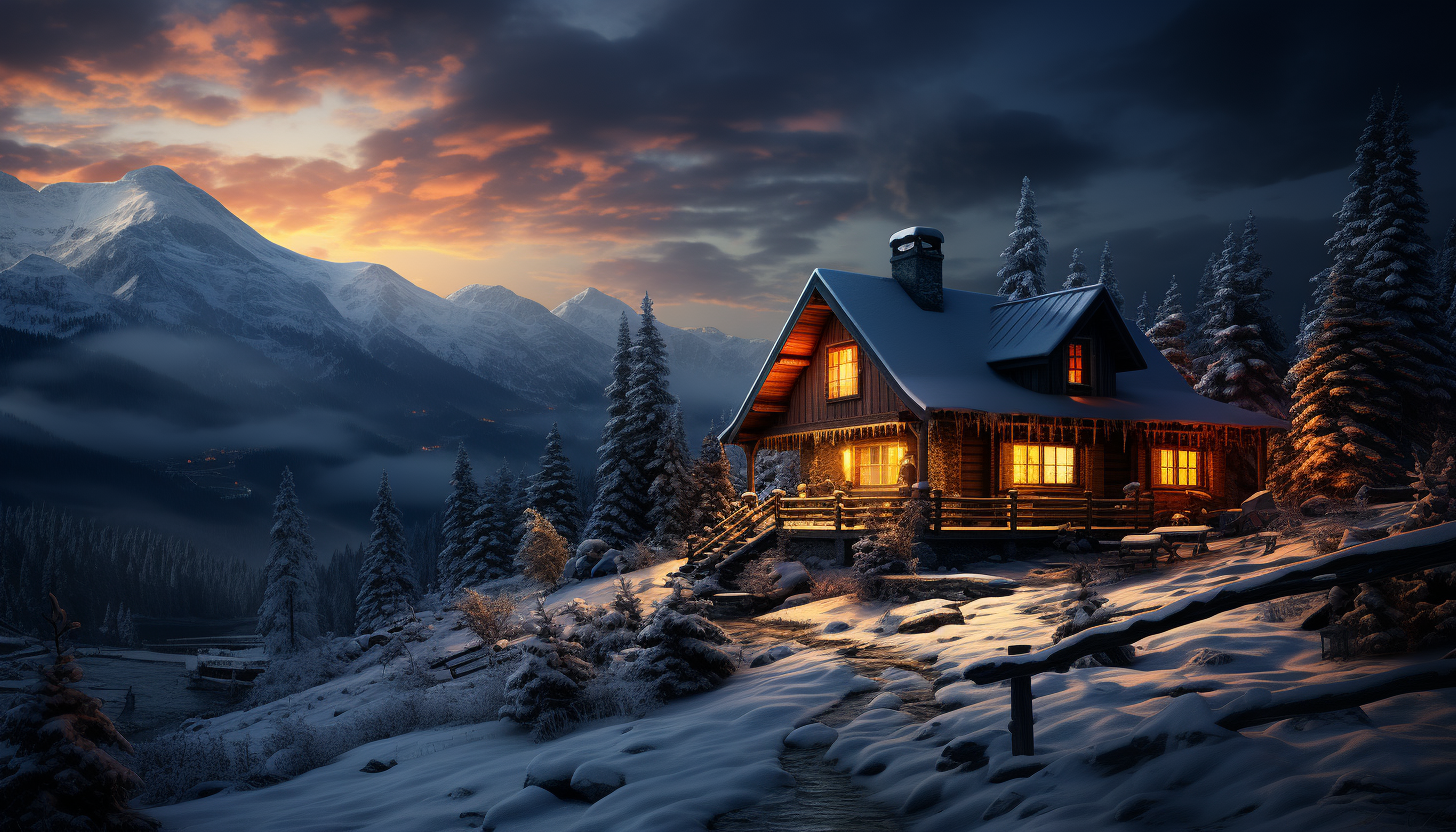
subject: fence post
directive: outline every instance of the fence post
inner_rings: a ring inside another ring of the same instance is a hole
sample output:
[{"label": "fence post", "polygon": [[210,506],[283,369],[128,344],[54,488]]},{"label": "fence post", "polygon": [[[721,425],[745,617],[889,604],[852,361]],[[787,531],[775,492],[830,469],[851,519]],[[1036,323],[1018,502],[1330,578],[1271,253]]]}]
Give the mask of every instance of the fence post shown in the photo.
[{"label": "fence post", "polygon": [[934,530],[937,534],[942,531],[943,492],[939,489],[932,490],[933,506]]},{"label": "fence post", "polygon": [[782,502],[784,495],[776,493],[773,496],[774,504],[773,508],[774,524],[776,530],[781,530],[783,527],[781,512]]},{"label": "fence post", "polygon": [[1140,531],[1140,493],[1134,490],[1133,497],[1134,506],[1133,509],[1133,530],[1135,534]]},{"label": "fence post", "polygon": [[1086,502],[1086,530],[1090,536],[1093,526],[1093,495],[1092,491],[1088,490],[1084,492]]},{"label": "fence post", "polygon": [[835,496],[835,531],[838,532],[842,530],[843,516],[843,492],[836,491]]},{"label": "fence post", "polygon": [[[1008,727],[1011,734],[1012,754],[1016,756],[1031,756],[1035,754],[1034,742],[1031,679],[1029,675],[1013,677],[1009,680],[1011,697],[1011,720]],[[1031,645],[1010,645],[1007,649],[1008,655],[1028,654],[1031,650]]]},{"label": "fence post", "polygon": [[1018,521],[1018,492],[1015,488],[1008,491],[1008,496],[1010,501],[1009,514],[1009,530],[1013,532],[1017,531]]}]

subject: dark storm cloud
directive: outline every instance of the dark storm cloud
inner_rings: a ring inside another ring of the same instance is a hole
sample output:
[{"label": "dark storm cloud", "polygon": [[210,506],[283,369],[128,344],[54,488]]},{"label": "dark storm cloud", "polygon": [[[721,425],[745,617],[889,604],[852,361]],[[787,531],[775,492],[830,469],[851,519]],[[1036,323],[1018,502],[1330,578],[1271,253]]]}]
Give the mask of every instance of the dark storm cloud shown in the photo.
[{"label": "dark storm cloud", "polygon": [[1200,185],[1222,188],[1280,182],[1348,166],[1369,100],[1377,88],[1389,95],[1398,86],[1421,134],[1453,121],[1456,96],[1449,54],[1456,9],[1448,0],[1402,3],[1384,7],[1365,2],[1230,0],[1199,0],[1137,44],[1117,51],[1086,72],[1087,83],[1119,101],[1151,108],[1173,118],[1153,139],[1162,144],[1155,160],[1176,167]]}]

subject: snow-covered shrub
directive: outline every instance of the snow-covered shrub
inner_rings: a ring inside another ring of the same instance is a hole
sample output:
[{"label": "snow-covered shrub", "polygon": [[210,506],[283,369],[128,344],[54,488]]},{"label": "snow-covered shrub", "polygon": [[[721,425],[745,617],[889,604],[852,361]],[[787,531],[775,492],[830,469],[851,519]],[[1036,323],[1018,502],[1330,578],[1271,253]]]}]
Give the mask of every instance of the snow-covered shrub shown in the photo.
[{"label": "snow-covered shrub", "polygon": [[637,634],[642,625],[643,613],[641,602],[625,578],[619,577],[616,583],[616,595],[606,607],[594,607],[583,604],[580,611],[574,613],[568,604],[568,610],[578,622],[572,633],[572,638],[580,642],[588,659],[595,665],[601,666],[610,662],[614,656],[637,646]]},{"label": "snow-covered shrub", "polygon": [[859,579],[859,596],[865,599],[874,599],[883,593],[880,576],[888,574],[913,574],[918,566],[915,551],[916,539],[926,526],[926,503],[919,500],[907,500],[899,513],[886,522],[878,522],[870,534],[854,544],[854,569]]},{"label": "snow-covered shrub", "polygon": [[128,799],[143,786],[138,776],[103,748],[108,746],[129,755],[134,749],[102,711],[100,701],[71,686],[82,679],[82,672],[63,640],[81,624],[71,621],[52,594],[48,616],[57,660],[41,669],[40,681],[14,697],[0,724],[0,743],[13,747],[13,755],[0,766],[0,815],[6,828],[33,830],[154,830],[158,823],[127,806]]},{"label": "snow-covered shrub", "polygon": [[857,573],[841,570],[811,572],[812,582],[810,593],[814,600],[857,594],[860,588],[860,582]]},{"label": "snow-covered shrub", "polygon": [[[1052,640],[1054,644],[1071,635],[1110,621],[1117,607],[1085,586],[1079,590],[1075,599],[1063,612],[1064,618],[1053,633]],[[1130,666],[1134,657],[1132,646],[1122,645],[1078,660],[1077,666]]]},{"label": "snow-covered shrub", "polygon": [[346,668],[346,662],[340,654],[342,642],[320,642],[309,645],[294,653],[274,657],[269,663],[267,668],[256,680],[245,701],[250,707],[278,700],[324,683],[342,674]]},{"label": "snow-covered shrub", "polygon": [[204,783],[220,784],[242,782],[255,776],[261,769],[267,757],[246,742],[233,742],[216,735],[199,736],[178,732],[136,744],[133,766],[145,785],[136,798],[142,805],[158,805],[174,803],[190,797],[192,790]]},{"label": "snow-covered shrub", "polygon": [[540,741],[560,735],[581,717],[579,701],[583,684],[593,675],[592,665],[581,656],[582,650],[579,644],[566,640],[539,598],[534,616],[537,634],[523,643],[521,662],[505,683],[505,704],[500,708],[499,715],[529,728],[533,739]]},{"label": "snow-covered shrub", "polygon": [[710,604],[675,586],[674,593],[658,604],[649,622],[638,635],[638,641],[645,649],[634,663],[638,672],[653,683],[657,698],[665,700],[715,688],[736,670],[736,660],[721,647],[731,641],[725,633],[701,614]]},{"label": "snow-covered shrub", "polygon": [[1456,502],[1450,497],[1450,484],[1456,464],[1456,441],[1443,430],[1439,430],[1423,462],[1419,449],[1414,449],[1413,456],[1416,461],[1415,470],[1407,473],[1415,480],[1410,484],[1417,498],[1400,530],[1407,532],[1456,519]]},{"label": "snow-covered shrub", "polygon": [[511,638],[520,630],[514,619],[515,611],[519,598],[509,593],[483,594],[471,589],[464,589],[452,607],[461,612],[463,624],[484,643],[493,644],[502,639]]},{"label": "snow-covered shrub", "polygon": [[579,706],[582,720],[592,720],[620,716],[640,717],[653,707],[658,701],[655,681],[640,672],[633,661],[613,661],[599,669],[598,674],[588,681],[583,688]]},{"label": "snow-covered shrub", "polygon": [[523,522],[526,530],[516,554],[516,566],[527,579],[553,588],[559,581],[567,561],[570,557],[570,550],[565,540],[557,531],[552,523],[535,510],[529,508],[524,511]]},{"label": "snow-covered shrub", "polygon": [[1456,565],[1448,565],[1406,576],[1360,584],[1356,587],[1334,587],[1327,597],[1329,624],[1349,634],[1350,655],[1397,653],[1456,644]]},{"label": "snow-covered shrub", "polygon": [[777,550],[770,550],[752,561],[745,567],[737,580],[739,590],[756,596],[765,596],[773,592],[778,576],[774,568],[786,560]]}]

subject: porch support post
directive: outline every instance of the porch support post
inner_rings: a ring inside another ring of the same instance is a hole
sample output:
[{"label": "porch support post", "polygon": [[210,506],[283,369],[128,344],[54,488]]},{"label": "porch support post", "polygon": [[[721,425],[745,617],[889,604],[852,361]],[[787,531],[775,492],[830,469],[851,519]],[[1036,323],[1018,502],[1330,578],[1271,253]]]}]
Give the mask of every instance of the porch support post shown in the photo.
[{"label": "porch support post", "polygon": [[756,452],[760,443],[756,440],[746,445],[740,445],[744,450],[747,458],[746,491],[756,493],[755,468],[755,462]]},{"label": "porch support post", "polygon": [[1259,429],[1257,447],[1257,491],[1266,489],[1267,469],[1267,443],[1268,429]]},{"label": "porch support post", "polygon": [[[927,412],[926,418],[920,422],[917,434],[917,458],[916,463],[918,482],[930,483],[930,473],[928,468],[929,458],[929,448],[928,439],[931,415]],[[928,486],[926,492],[921,494],[921,498],[929,498]],[[912,490],[917,484],[911,484]]]}]

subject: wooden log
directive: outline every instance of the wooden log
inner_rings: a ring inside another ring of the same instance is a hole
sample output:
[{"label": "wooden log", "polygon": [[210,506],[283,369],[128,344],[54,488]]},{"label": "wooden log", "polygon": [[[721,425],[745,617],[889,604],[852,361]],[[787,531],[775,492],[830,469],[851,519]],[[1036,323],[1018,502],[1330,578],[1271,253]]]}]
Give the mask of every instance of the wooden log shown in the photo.
[{"label": "wooden log", "polygon": [[1400,695],[1456,687],[1456,659],[1442,659],[1382,673],[1351,681],[1307,686],[1288,690],[1275,695],[1267,702],[1242,707],[1237,699],[1218,713],[1217,724],[1231,730],[1239,730],[1296,716],[1324,713],[1352,708]]},{"label": "wooden log", "polygon": [[[1008,726],[1011,736],[1013,756],[1031,756],[1035,754],[1033,727],[1033,717],[1031,683],[1030,676],[1020,676],[1010,680],[1011,720]],[[1024,655],[1031,651],[1031,645],[1010,645],[1007,649],[1008,655]]]},{"label": "wooden log", "polygon": [[998,658],[972,665],[964,671],[964,677],[981,685],[1063,667],[1079,658],[1126,645],[1251,604],[1328,589],[1336,585],[1355,584],[1399,576],[1456,562],[1456,521],[1378,540],[1187,596],[1157,610],[1114,623],[1090,628],[1067,638],[1052,647],[1024,656]]}]

